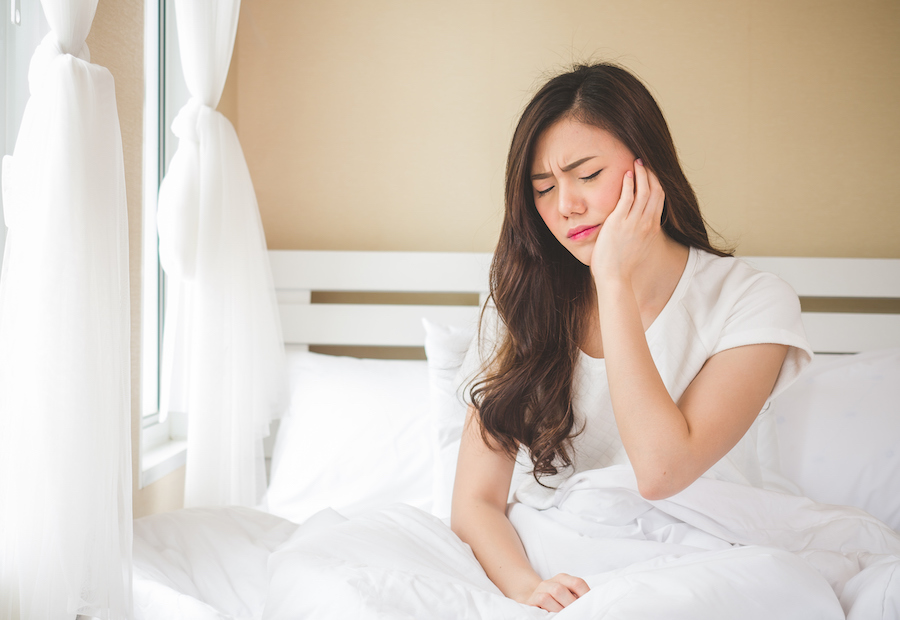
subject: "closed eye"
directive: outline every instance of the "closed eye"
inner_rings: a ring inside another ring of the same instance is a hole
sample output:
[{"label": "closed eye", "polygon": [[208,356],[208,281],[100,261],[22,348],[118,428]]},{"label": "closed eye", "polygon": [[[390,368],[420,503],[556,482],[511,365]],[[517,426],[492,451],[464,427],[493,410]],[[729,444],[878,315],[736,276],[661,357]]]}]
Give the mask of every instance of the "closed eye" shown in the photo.
[{"label": "closed eye", "polygon": [[600,173],[603,170],[601,169],[599,170],[598,170],[594,173],[590,175],[585,177],[581,177],[581,180],[586,181],[596,178]]},{"label": "closed eye", "polygon": [[543,190],[539,190],[535,189],[535,193],[536,192],[538,196],[543,196],[551,191],[556,186],[551,186]]}]

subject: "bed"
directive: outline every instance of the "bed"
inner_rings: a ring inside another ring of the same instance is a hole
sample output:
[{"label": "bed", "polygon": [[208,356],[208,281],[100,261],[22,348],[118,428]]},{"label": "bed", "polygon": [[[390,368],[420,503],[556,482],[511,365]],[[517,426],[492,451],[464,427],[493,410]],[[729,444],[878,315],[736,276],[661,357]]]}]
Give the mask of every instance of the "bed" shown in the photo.
[{"label": "bed", "polygon": [[[267,444],[272,466],[266,502],[257,508],[193,508],[135,520],[134,587],[136,618],[539,618],[548,614],[501,597],[466,547],[445,527],[464,407],[459,397],[459,368],[475,332],[480,306],[486,299],[490,254],[446,253],[270,251],[270,258],[281,311],[293,404]],[[725,530],[739,548],[762,544],[797,546],[798,531],[806,546],[791,551],[831,569],[830,583],[841,583],[843,611],[851,618],[900,618],[900,534],[900,260],[746,257],[747,261],[788,281],[804,301],[804,324],[817,357],[801,377],[760,416],[760,457],[785,476],[780,483],[813,499],[766,490],[765,539],[725,519],[702,527]],[[618,607],[624,583],[635,592],[679,598],[687,594],[667,578],[673,567],[655,566],[648,572],[612,571],[593,580],[591,595],[557,615],[561,618],[661,617],[659,609]],[[685,491],[663,507],[679,518],[700,522],[709,516],[703,502]],[[593,484],[628,491],[627,473],[612,471],[603,477],[576,481],[569,495]],[[820,548],[855,544],[869,551],[825,560]],[[677,569],[702,585],[704,571],[721,569],[700,563]],[[861,579],[839,581],[848,561],[869,572]],[[542,530],[535,545],[547,544],[559,530]],[[746,558],[765,574],[765,557]],[[721,490],[719,504],[728,500],[728,489]],[[706,600],[712,618],[716,601]]]}]

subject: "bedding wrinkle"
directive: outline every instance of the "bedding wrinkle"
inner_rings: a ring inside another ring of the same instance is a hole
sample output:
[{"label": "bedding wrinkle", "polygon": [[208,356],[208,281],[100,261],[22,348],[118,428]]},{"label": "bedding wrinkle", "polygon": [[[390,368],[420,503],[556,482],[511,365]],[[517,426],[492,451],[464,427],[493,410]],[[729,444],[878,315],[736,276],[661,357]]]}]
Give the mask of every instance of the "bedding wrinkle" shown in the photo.
[{"label": "bedding wrinkle", "polygon": [[[557,492],[557,506],[542,510],[515,503],[509,513],[532,563],[542,576],[579,568],[592,590],[555,616],[561,620],[669,618],[678,619],[844,619],[841,603],[828,581],[810,562],[796,554],[768,545],[764,534],[756,544],[744,545],[719,537],[689,523],[678,524],[668,509],[640,498],[627,466],[587,472]],[[301,527],[272,554],[266,618],[477,618],[492,619],[546,617],[546,612],[519,604],[503,596],[487,578],[470,549],[439,520],[409,506],[398,505],[349,520],[327,520]],[[715,493],[767,492],[731,483],[700,480],[714,486],[701,493],[667,502],[695,512],[715,511]],[[724,512],[711,522],[720,532],[743,529],[742,517]],[[862,558],[877,570],[885,571],[881,585],[888,586],[887,572],[896,564],[896,557],[880,556],[877,562]],[[308,583],[331,603],[312,602],[289,584]],[[881,602],[885,593],[866,591],[856,598],[863,606],[867,597]],[[641,536],[616,537],[616,527],[642,530]],[[856,558],[840,556],[847,567],[836,572],[851,574]],[[820,562],[837,566],[836,555],[823,554]],[[769,501],[792,500],[789,496],[773,494]],[[808,519],[814,523],[818,513],[811,510]]]},{"label": "bedding wrinkle", "polygon": [[[270,580],[264,619],[321,618],[440,618],[450,620],[461,618],[542,618],[547,615],[540,610],[525,607],[505,597],[486,576],[469,548],[440,520],[411,506],[397,505],[341,522],[321,523],[312,528],[302,527],[273,554],[269,564]],[[290,585],[297,583],[313,584],[311,589],[330,602],[326,605],[309,601],[310,597]]]},{"label": "bedding wrinkle", "polygon": [[260,618],[263,610],[267,578],[267,564],[270,554],[298,527],[295,523],[245,507],[188,509],[146,517],[135,521],[135,620],[230,618]]},{"label": "bedding wrinkle", "polygon": [[841,603],[847,615],[847,620],[863,620],[867,618],[900,618],[900,566],[895,558],[882,557],[873,562],[850,581],[841,596]]}]

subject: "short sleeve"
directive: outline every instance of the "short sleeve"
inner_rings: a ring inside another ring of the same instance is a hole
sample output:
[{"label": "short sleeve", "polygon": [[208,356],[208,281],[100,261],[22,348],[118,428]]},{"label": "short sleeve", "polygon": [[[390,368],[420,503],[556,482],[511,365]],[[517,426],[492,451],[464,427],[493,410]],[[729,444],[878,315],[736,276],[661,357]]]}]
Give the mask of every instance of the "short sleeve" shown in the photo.
[{"label": "short sleeve", "polygon": [[789,345],[789,349],[774,387],[770,399],[789,386],[812,359],[812,352],[806,337],[801,318],[799,299],[793,289],[785,282],[773,274],[757,271],[747,285],[738,293],[710,355],[729,349],[746,345],[767,343]]}]

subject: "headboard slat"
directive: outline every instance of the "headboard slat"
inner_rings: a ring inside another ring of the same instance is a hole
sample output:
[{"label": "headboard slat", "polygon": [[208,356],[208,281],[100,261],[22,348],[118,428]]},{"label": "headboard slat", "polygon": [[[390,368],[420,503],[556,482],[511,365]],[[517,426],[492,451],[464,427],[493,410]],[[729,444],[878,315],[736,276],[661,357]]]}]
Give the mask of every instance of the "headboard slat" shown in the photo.
[{"label": "headboard slat", "polygon": [[284,341],[290,344],[381,346],[424,346],[425,334],[421,319],[425,317],[438,323],[462,327],[477,324],[479,309],[474,306],[442,306],[339,304],[280,304]]},{"label": "headboard slat", "polygon": [[777,275],[791,284],[799,296],[806,297],[879,298],[900,298],[900,259],[832,258],[785,257],[740,257],[757,268]]}]

